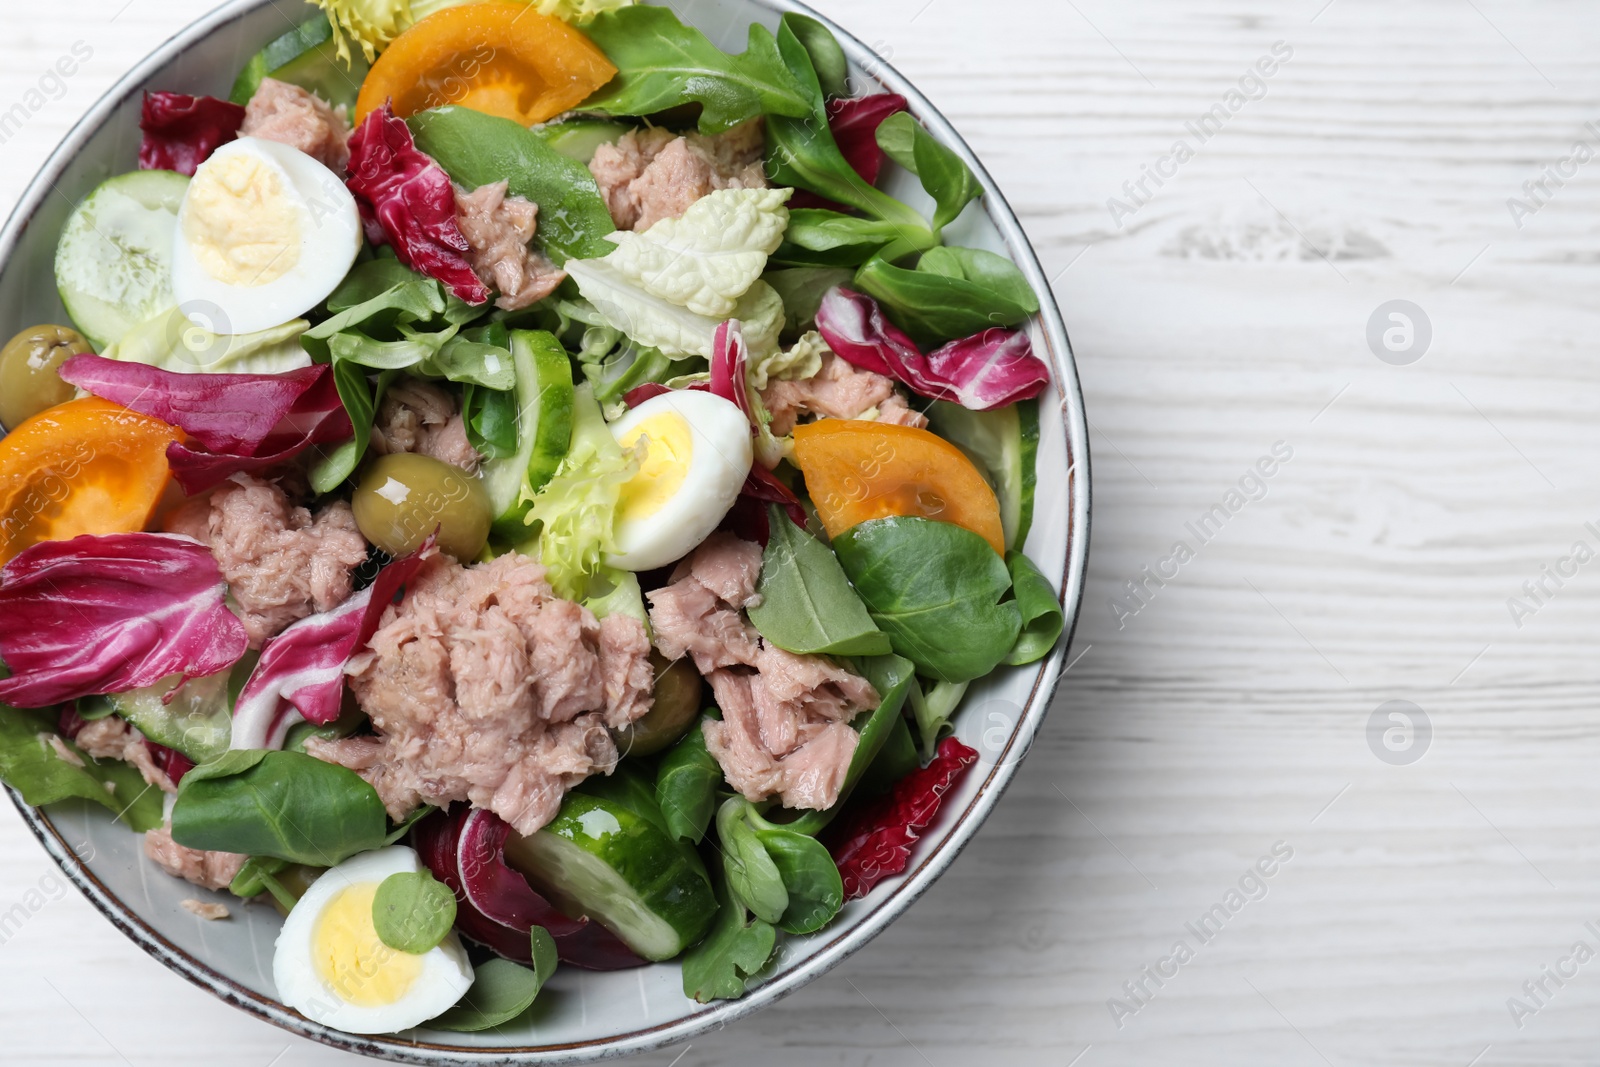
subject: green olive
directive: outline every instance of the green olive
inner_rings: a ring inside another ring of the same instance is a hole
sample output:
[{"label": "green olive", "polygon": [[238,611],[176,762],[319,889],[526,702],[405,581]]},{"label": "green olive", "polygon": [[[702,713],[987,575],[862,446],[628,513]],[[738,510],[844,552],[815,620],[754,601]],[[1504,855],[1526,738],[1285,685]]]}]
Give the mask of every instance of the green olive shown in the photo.
[{"label": "green olive", "polygon": [[438,527],[440,550],[468,563],[481,553],[487,541],[492,519],[491,502],[479,479],[469,473],[426,455],[398,453],[378,458],[370,464],[351,501],[358,528],[368,541],[393,556],[403,556],[415,550]]},{"label": "green olive", "polygon": [[57,325],[40,325],[21,331],[0,350],[0,424],[10,430],[35,414],[72,399],[75,394],[74,387],[61,380],[57,372],[61,363],[70,356],[92,351],[89,343],[75,330]]},{"label": "green olive", "polygon": [[655,675],[653,706],[645,715],[617,733],[616,741],[619,752],[626,756],[649,756],[664,750],[677,742],[697,722],[701,708],[701,678],[687,658],[670,663],[652,649],[650,659]]}]

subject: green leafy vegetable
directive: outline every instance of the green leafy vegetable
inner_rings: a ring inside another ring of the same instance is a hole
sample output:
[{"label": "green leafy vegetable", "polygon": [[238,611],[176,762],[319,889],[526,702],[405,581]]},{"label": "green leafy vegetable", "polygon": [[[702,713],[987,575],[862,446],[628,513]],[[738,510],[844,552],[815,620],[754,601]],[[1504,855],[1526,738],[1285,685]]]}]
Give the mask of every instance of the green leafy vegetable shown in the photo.
[{"label": "green leafy vegetable", "polygon": [[890,652],[890,639],[875,625],[851,585],[832,550],[787,519],[777,506],[769,506],[771,536],[764,552],[758,587],[762,602],[748,610],[751,622],[768,642],[795,654],[880,655]]},{"label": "green leafy vegetable", "polygon": [[927,691],[917,684],[911,688],[909,695],[922,744],[922,756],[926,759],[932,759],[941,733],[963,698],[970,683],[966,682],[937,682]]},{"label": "green leafy vegetable", "polygon": [[463,415],[469,442],[487,460],[499,459],[514,455],[518,444],[518,407],[514,392],[480,388],[469,383],[463,391]]},{"label": "green leafy vegetable", "polygon": [[1037,299],[1016,268],[1001,256],[969,249],[937,249],[925,254],[917,269],[905,269],[878,255],[864,264],[855,275],[855,287],[878,300],[895,322],[921,344],[929,346],[978,333],[989,328],[1019,325],[1038,309]]},{"label": "green leafy vegetable", "polygon": [[768,171],[775,184],[806,189],[834,201],[855,208],[874,219],[897,226],[900,238],[897,247],[909,251],[929,248],[938,243],[927,222],[916,211],[866,182],[846,161],[831,133],[825,98],[816,67],[802,36],[812,32],[797,21],[803,17],[788,13],[783,17],[777,37],[778,52],[796,83],[800,86],[808,107],[800,114],[769,113],[767,121]]},{"label": "green leafy vegetable", "polygon": [[398,872],[389,876],[379,885],[373,901],[373,924],[379,939],[388,947],[414,955],[426,953],[440,944],[453,928],[457,910],[457,901],[451,889],[424,870],[412,872]]},{"label": "green leafy vegetable", "polygon": [[738,301],[730,315],[721,318],[698,314],[631,283],[619,268],[606,259],[574,260],[567,262],[567,270],[584,297],[592,303],[608,325],[626,335],[637,345],[653,348],[677,358],[695,356],[710,359],[715,331],[726,318],[739,318],[752,358],[775,351],[784,323],[783,299],[765,283],[757,280]]},{"label": "green leafy vegetable", "polygon": [[560,154],[536,134],[513,121],[465,108],[452,106],[426,111],[406,119],[418,148],[439,163],[455,183],[469,190],[500,181],[509,181],[508,193],[539,204],[539,226],[535,242],[559,265],[569,258],[588,258],[606,255],[612,247],[604,238],[615,230],[608,207],[588,166]]},{"label": "green leafy vegetable", "polygon": [[543,927],[534,926],[531,930],[533,967],[529,968],[501,958],[490,959],[476,967],[472,986],[455,1006],[426,1024],[431,1029],[458,1032],[476,1032],[506,1024],[521,1016],[530,1009],[540,991],[558,966],[557,950],[553,938]]},{"label": "green leafy vegetable", "polygon": [[986,470],[999,500],[1005,541],[1008,548],[1020,550],[1031,528],[1036,479],[1039,424],[1037,399],[1027,399],[1008,406],[984,411],[975,411],[947,401],[934,401],[926,410],[931,429],[964,450]]},{"label": "green leafy vegetable", "polygon": [[716,883],[719,907],[711,930],[702,941],[687,952],[682,961],[683,988],[685,995],[701,1003],[741,997],[746,991],[749,980],[765,967],[775,948],[776,931],[773,925],[750,915],[747,910],[730,892],[725,879],[717,878]]},{"label": "green leafy vegetable", "polygon": [[[790,269],[770,270],[763,278],[779,295],[784,307],[786,319],[785,336],[797,337],[803,332],[814,328],[817,312],[826,293],[836,286],[850,284],[854,271],[842,268],[816,267],[796,267]],[[797,212],[791,210],[791,220]]]},{"label": "green leafy vegetable", "polygon": [[901,236],[902,228],[895,223],[846,215],[826,209],[799,208],[791,212],[790,224],[783,242],[774,255],[774,260],[788,264],[819,266],[858,267]]},{"label": "green leafy vegetable", "polygon": [[[102,805],[139,833],[162,825],[162,792],[145,782],[136,768],[117,760],[94,760],[58,734],[55,716],[49,711],[16,709],[0,704],[0,781],[16,790],[28,804],[38,807],[77,797]],[[64,749],[74,755],[82,767],[62,757],[49,740],[55,736]]]},{"label": "green leafy vegetable", "polygon": [[908,112],[899,112],[883,120],[876,133],[879,145],[889,157],[917,175],[924,189],[935,201],[934,229],[937,234],[957,218],[968,203],[982,195],[982,188],[976,177],[960,156],[937,140]]},{"label": "green leafy vegetable", "polygon": [[1006,559],[1012,579],[1015,599],[1021,615],[1022,629],[1015,644],[1004,660],[1008,665],[1023,665],[1034,662],[1049,653],[1061,636],[1064,625],[1064,616],[1057,593],[1036,565],[1023,552],[1008,552]]},{"label": "green leafy vegetable", "polygon": [[105,358],[142,363],[176,373],[235,373],[276,374],[309,366],[312,361],[298,339],[311,324],[302,318],[263,331],[235,335],[214,333],[192,322],[180,308],[173,307],[133,327],[104,352]]},{"label": "green leafy vegetable", "polygon": [[920,756],[907,719],[897,715],[879,752],[857,784],[855,796],[859,799],[874,797],[889,792],[893,785],[920,766]]},{"label": "green leafy vegetable", "polygon": [[791,830],[764,824],[755,833],[778,870],[788,894],[788,904],[777,925],[790,934],[807,934],[825,927],[837,914],[843,903],[843,886],[837,867],[826,847],[813,837]]},{"label": "green leafy vegetable", "polygon": [[537,553],[557,594],[567,599],[582,600],[587,594],[589,580],[600,571],[605,554],[615,549],[615,521],[622,488],[634,475],[638,459],[622,451],[605,422],[590,385],[575,388],[570,449],[555,474],[533,498],[527,522],[539,525]]},{"label": "green leafy vegetable", "polygon": [[836,98],[850,96],[848,84],[848,62],[843,50],[832,33],[818,20],[802,15],[792,14],[787,17],[789,28],[805,47],[817,75],[820,87],[826,97]]},{"label": "green leafy vegetable", "polygon": [[334,361],[333,374],[338,393],[354,428],[353,438],[341,444],[315,461],[310,470],[311,485],[318,494],[328,493],[339,487],[354,471],[368,448],[377,406],[384,392],[399,372],[387,371],[378,374],[375,384],[369,382],[367,372],[360,364],[344,361]]},{"label": "green leafy vegetable", "polygon": [[1022,624],[1017,603],[1000,599],[1011,589],[1011,577],[1003,561],[981,536],[953,524],[915,517],[892,517],[863,522],[833,539],[836,555],[876,624],[888,634],[896,652],[914,662],[922,672],[943,681],[960,682],[982,677],[1003,661],[1013,647]]},{"label": "green leafy vegetable", "polygon": [[650,624],[638,578],[635,573],[603,565],[590,577],[586,596],[582,603],[596,618],[602,620],[612,615],[626,615],[637,619],[645,626],[646,634],[650,633]]},{"label": "green leafy vegetable", "polygon": [[689,840],[697,844],[703,840],[716,808],[716,792],[723,782],[721,768],[706,747],[703,730],[697,725],[663,756],[657,771],[656,798],[669,830],[676,838]]},{"label": "green leafy vegetable", "polygon": [[182,781],[172,813],[172,831],[175,842],[196,849],[230,851],[330,868],[347,857],[382,846],[389,830],[384,805],[373,788],[350,770],[293,751],[231,751],[216,761],[191,769]]},{"label": "green leafy vegetable", "polygon": [[808,379],[818,374],[822,368],[824,355],[829,351],[826,341],[815,331],[809,331],[798,338],[788,350],[781,350],[761,359],[751,361],[747,370],[747,381],[751,388],[758,390],[765,389],[771,379],[800,380]]},{"label": "green leafy vegetable", "polygon": [[785,914],[789,906],[789,895],[781,873],[748,818],[754,812],[748,800],[736,796],[724,802],[715,817],[729,891],[739,903],[763,921],[777,923]]},{"label": "green leafy vegetable", "polygon": [[683,24],[668,7],[636,6],[601,15],[584,28],[586,33],[607,55],[620,72],[605,88],[583,103],[583,110],[615,115],[648,116],[691,101],[702,104],[699,132],[713,136],[761,114],[803,117],[810,111],[808,98],[782,59],[770,31],[756,23],[750,27],[747,50],[742,55],[730,55],[713,45],[700,30]]},{"label": "green leafy vegetable", "polygon": [[229,892],[247,900],[269,890],[286,908],[292,908],[295,899],[275,876],[289,866],[285,860],[269,857],[249,857],[229,885]]}]

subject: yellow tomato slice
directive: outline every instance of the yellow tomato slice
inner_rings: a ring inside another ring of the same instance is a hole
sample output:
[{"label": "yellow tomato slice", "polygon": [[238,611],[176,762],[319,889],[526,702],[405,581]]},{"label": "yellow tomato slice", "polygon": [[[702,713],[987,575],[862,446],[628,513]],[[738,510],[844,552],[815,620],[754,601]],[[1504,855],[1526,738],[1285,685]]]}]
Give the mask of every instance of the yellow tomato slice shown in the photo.
[{"label": "yellow tomato slice", "polygon": [[928,430],[873,422],[826,418],[794,429],[794,454],[817,512],[831,538],[864,521],[891,516],[921,517],[954,523],[984,537],[998,553],[1004,554],[1004,538],[997,496],[977,468],[959,448]]},{"label": "yellow tomato slice", "polygon": [[458,105],[528,125],[544,122],[576,106],[612,79],[618,71],[595,44],[570,25],[521,3],[484,2],[443,9],[417,23],[394,40],[374,64],[362,86],[357,103],[357,125],[388,99],[399,118],[445,105]]},{"label": "yellow tomato slice", "polygon": [[36,542],[69,539],[79,535],[135,532],[145,527],[168,482],[167,446],[181,436],[173,426],[92,396],[55,406],[29,419],[0,440],[0,565]]}]

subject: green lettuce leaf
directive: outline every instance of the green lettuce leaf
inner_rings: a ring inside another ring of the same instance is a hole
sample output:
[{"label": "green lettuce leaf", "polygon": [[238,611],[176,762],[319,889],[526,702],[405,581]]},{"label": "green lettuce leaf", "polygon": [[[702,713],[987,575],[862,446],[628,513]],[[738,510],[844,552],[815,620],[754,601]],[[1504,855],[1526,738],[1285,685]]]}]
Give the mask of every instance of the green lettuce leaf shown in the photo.
[{"label": "green lettuce leaf", "polygon": [[628,281],[655,296],[699,314],[721,320],[731,317],[740,299],[762,275],[768,259],[782,241],[790,217],[785,205],[793,189],[729,189],[711,192],[691,205],[680,218],[665,218],[643,233],[619,231],[608,236],[619,248],[604,258]]},{"label": "green lettuce leaf", "polygon": [[106,358],[145,364],[174,373],[225,373],[276,374],[311,366],[312,358],[299,341],[311,324],[302,318],[256,333],[233,335],[217,334],[192,322],[183,311],[175,306],[132,328],[104,352]]},{"label": "green lettuce leaf", "polygon": [[146,783],[136,768],[117,760],[93,760],[71,743],[61,739],[62,747],[77,758],[77,764],[62,757],[49,739],[59,737],[55,715],[49,711],[16,709],[0,704],[0,781],[16,790],[28,804],[38,807],[75,797],[86,799],[105,807],[139,833],[160,826],[163,803],[160,791]]},{"label": "green lettuce leaf", "polygon": [[727,318],[740,319],[752,360],[774,353],[784,324],[783,300],[766,282],[756,281],[727,316],[716,318],[700,314],[655,295],[630,282],[617,266],[603,260],[569,260],[566,268],[581,292],[611,327],[621,331],[642,347],[654,348],[671,357],[697,356],[710,359],[716,328]]}]

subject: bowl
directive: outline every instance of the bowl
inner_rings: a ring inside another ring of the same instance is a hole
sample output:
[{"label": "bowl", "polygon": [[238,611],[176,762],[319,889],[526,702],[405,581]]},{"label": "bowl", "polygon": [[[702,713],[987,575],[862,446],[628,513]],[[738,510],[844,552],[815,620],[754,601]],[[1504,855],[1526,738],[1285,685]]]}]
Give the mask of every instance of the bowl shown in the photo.
[{"label": "bowl", "polygon": [[[1089,462],[1083,406],[1067,335],[1039,262],[999,189],[954,129],[915,88],[865,45],[825,19],[850,58],[857,91],[877,85],[906,97],[916,117],[967,161],[983,184],[984,194],[947,232],[951,243],[990,249],[1013,258],[1039,295],[1041,310],[1030,325],[1035,349],[1053,368],[1053,385],[1041,399],[1040,477],[1028,553],[1062,592],[1068,635],[1048,658],[1025,669],[1009,668],[971,690],[956,723],[958,736],[979,751],[981,761],[948,796],[940,819],[916,848],[909,869],[845,906],[835,922],[816,935],[786,938],[765,977],[743,999],[702,1005],[685,998],[675,962],[608,974],[560,970],[522,1025],[477,1035],[414,1031],[402,1036],[354,1036],[311,1022],[277,1001],[270,976],[273,945],[281,920],[271,908],[233,904],[229,921],[205,923],[180,907],[181,900],[208,894],[157,870],[143,857],[141,840],[98,807],[71,801],[42,812],[12,797],[29,828],[70,879],[107,918],[155,959],[241,1010],[331,1047],[397,1062],[419,1064],[549,1064],[587,1062],[677,1043],[750,1014],[803,986],[863,947],[928,889],[971,839],[999,799],[1039,728],[1060,678],[1083,590],[1089,527]],[[52,283],[54,246],[68,214],[101,180],[136,166],[141,91],[156,89],[225,96],[237,71],[262,45],[314,12],[299,0],[232,0],[173,37],[119,81],[70,132],[28,188],[0,234],[0,336],[37,322],[67,321]],[[675,10],[721,46],[739,50],[753,21],[774,27],[783,11],[816,14],[789,0],[675,0]],[[885,188],[913,204],[928,205],[911,175],[892,172]]]}]

